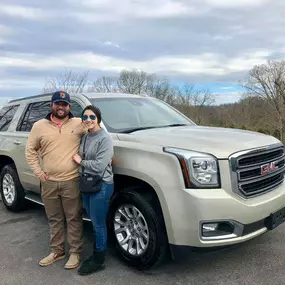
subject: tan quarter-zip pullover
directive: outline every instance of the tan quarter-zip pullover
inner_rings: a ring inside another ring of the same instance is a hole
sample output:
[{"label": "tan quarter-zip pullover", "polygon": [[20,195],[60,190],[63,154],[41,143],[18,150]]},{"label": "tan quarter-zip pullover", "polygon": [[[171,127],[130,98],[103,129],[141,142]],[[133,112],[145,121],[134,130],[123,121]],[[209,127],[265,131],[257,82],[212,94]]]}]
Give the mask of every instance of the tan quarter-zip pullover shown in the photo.
[{"label": "tan quarter-zip pullover", "polygon": [[81,137],[86,133],[86,129],[82,126],[80,118],[76,118],[71,115],[69,119],[60,127],[50,120],[50,113],[47,117],[36,122],[33,126],[27,141],[26,148],[26,158],[27,162],[36,176],[41,176],[44,172],[49,176],[49,180],[56,181],[66,181],[79,177],[78,166],[71,157],[79,151]]}]

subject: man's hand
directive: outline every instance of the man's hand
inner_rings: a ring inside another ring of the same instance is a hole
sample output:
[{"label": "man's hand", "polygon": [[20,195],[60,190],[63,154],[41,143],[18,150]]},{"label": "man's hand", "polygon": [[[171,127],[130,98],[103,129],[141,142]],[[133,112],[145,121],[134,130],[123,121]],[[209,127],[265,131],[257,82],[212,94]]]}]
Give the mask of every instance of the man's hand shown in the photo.
[{"label": "man's hand", "polygon": [[88,130],[86,126],[82,121],[80,124],[78,124],[72,132],[73,134],[82,136],[86,134]]},{"label": "man's hand", "polygon": [[48,175],[45,173],[41,175],[40,178],[41,181],[45,181],[49,179]]},{"label": "man's hand", "polygon": [[74,154],[73,156],[73,160],[78,164],[80,164],[82,160],[82,159],[78,154]]}]

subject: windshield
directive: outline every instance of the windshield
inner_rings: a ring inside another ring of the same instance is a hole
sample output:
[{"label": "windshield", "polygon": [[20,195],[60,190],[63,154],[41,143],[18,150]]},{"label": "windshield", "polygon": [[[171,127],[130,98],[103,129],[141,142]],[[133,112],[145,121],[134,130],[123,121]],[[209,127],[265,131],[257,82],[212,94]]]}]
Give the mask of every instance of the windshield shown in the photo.
[{"label": "windshield", "polygon": [[129,98],[126,97],[122,98],[89,98],[89,99],[93,105],[98,106],[102,113],[102,120],[108,131],[114,133],[127,132],[132,130],[148,128],[155,128],[172,125],[195,125],[191,120],[186,118],[163,102],[153,98]]}]

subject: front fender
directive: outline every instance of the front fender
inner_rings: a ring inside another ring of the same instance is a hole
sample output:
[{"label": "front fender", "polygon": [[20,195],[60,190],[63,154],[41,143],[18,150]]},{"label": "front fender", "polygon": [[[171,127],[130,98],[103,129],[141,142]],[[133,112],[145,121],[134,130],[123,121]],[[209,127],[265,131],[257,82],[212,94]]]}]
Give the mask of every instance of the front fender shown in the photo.
[{"label": "front fender", "polygon": [[173,232],[172,212],[175,211],[175,199],[179,199],[178,191],[181,191],[185,186],[180,166],[178,161],[175,157],[164,152],[161,146],[155,146],[143,145],[139,143],[123,142],[117,141],[114,146],[114,151],[113,170],[114,174],[130,176],[136,178],[145,182],[153,188],[157,195],[160,203],[164,218],[169,241],[173,240],[174,237]]}]

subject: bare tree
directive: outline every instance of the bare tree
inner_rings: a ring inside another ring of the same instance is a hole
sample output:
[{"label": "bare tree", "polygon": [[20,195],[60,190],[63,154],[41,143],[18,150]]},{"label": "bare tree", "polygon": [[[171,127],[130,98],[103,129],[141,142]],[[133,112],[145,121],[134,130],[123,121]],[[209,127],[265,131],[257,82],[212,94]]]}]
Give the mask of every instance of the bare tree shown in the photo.
[{"label": "bare tree", "polygon": [[59,74],[58,76],[48,79],[43,90],[44,93],[55,92],[53,91],[59,90],[63,90],[70,93],[79,93],[83,92],[84,89],[88,79],[88,75],[89,73],[88,71],[84,72],[75,72],[71,70],[65,70],[65,71]]},{"label": "bare tree", "polygon": [[146,93],[150,96],[164,101],[169,104],[174,105],[176,101],[177,91],[175,87],[170,84],[169,80],[165,78],[160,79],[155,76],[152,81],[149,81],[147,86],[146,89]]},{"label": "bare tree", "polygon": [[94,81],[92,85],[88,90],[90,92],[119,92],[133,94],[141,94],[146,92],[147,87],[149,83],[152,79],[153,75],[142,71],[138,71],[134,70],[130,71],[126,70],[122,70],[118,77],[108,77],[104,76],[100,77]]},{"label": "bare tree", "polygon": [[114,77],[102,76],[95,80],[92,85],[88,87],[88,92],[111,93],[116,92],[120,92],[120,90],[117,83],[118,78]]},{"label": "bare tree", "polygon": [[148,72],[134,70],[130,71],[126,70],[122,70],[118,79],[118,84],[120,91],[124,93],[137,94],[141,94],[146,93],[147,88],[149,84],[153,82],[155,78],[155,76],[156,75],[147,73]]},{"label": "bare tree", "polygon": [[239,84],[246,89],[248,96],[257,96],[267,101],[275,112],[271,114],[272,118],[272,121],[277,120],[277,122],[280,134],[280,138],[284,143],[285,137],[285,60],[279,61],[268,61],[267,64],[257,65],[250,70],[248,75],[246,79]]},{"label": "bare tree", "polygon": [[178,101],[179,109],[185,114],[191,118],[197,123],[200,124],[202,119],[202,110],[204,107],[212,105],[215,101],[214,95],[210,92],[208,88],[197,89],[193,84],[185,84],[179,89],[178,93],[179,95],[178,97]]},{"label": "bare tree", "polygon": [[122,70],[118,77],[110,77],[104,76],[100,77],[94,81],[92,85],[88,88],[88,92],[119,92],[133,94],[146,94],[153,97],[163,100],[171,104],[174,100],[175,89],[174,89],[166,78],[158,78],[155,74],[142,71],[134,70]]}]

